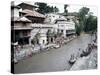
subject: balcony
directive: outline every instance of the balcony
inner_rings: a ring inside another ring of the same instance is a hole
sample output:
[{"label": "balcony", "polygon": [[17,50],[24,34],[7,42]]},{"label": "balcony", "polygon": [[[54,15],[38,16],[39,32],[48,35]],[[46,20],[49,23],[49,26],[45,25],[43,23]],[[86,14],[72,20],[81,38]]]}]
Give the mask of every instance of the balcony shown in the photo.
[{"label": "balcony", "polygon": [[37,28],[53,28],[54,26],[54,24],[31,24],[32,27]]},{"label": "balcony", "polygon": [[75,23],[72,21],[67,22],[69,21],[60,21],[56,23],[59,24],[71,24],[71,25]]},{"label": "balcony", "polygon": [[34,29],[30,26],[25,26],[20,25],[16,26],[12,26],[10,27],[14,30],[29,30]]}]

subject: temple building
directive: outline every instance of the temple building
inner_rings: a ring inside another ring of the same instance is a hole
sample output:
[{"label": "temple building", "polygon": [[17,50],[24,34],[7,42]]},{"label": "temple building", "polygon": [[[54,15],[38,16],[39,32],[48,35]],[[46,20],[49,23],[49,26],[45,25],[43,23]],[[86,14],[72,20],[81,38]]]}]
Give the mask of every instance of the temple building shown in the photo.
[{"label": "temple building", "polygon": [[32,23],[43,23],[45,18],[46,17],[42,14],[36,11],[35,12],[35,8],[37,8],[37,6],[30,4],[26,3],[22,3],[17,6],[19,6],[23,9],[21,10],[20,10],[19,14],[20,16],[24,16],[28,18],[28,19],[32,21]]},{"label": "temple building", "polygon": [[32,29],[31,24],[32,23],[31,20],[30,20],[23,16],[24,17],[20,17],[19,15],[19,11],[20,7],[19,6],[15,6],[12,2],[11,9],[11,15],[12,13],[11,18],[11,35],[12,33],[11,39],[12,37],[11,41],[14,42],[18,42],[18,44],[29,44],[29,38],[31,37],[30,33]]},{"label": "temple building", "polygon": [[14,3],[11,7],[11,15],[12,13],[11,18],[12,16],[11,23],[12,31],[11,31],[13,35],[11,36],[15,39],[13,39],[14,42],[18,42],[20,44],[31,44],[29,45],[34,44],[34,45],[37,44],[43,44],[47,45],[45,44],[55,43],[55,40],[56,38],[62,36],[60,37],[66,38],[70,36],[75,35],[75,23],[73,21],[73,16],[64,16],[60,14],[54,13],[48,13],[44,15],[36,11],[36,9],[39,7],[32,4],[26,3],[21,3],[16,6],[14,6]]}]

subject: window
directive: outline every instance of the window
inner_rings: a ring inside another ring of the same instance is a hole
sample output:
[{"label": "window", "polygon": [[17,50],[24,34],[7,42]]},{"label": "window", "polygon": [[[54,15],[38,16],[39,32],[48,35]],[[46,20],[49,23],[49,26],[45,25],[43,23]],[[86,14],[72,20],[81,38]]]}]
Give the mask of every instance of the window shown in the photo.
[{"label": "window", "polygon": [[26,26],[26,23],[24,21],[22,25],[25,26]]},{"label": "window", "polygon": [[53,38],[51,38],[51,42],[53,42]]},{"label": "window", "polygon": [[45,42],[45,40],[43,40],[43,45]]},{"label": "window", "polygon": [[63,33],[63,30],[60,31]]},{"label": "window", "polygon": [[19,16],[23,16],[22,15],[19,11]]},{"label": "window", "polygon": [[54,15],[53,17],[55,17]]},{"label": "window", "polygon": [[67,17],[67,21],[70,21],[69,17],[68,19]]},{"label": "window", "polygon": [[23,31],[23,36],[27,36],[28,34],[28,32]]},{"label": "window", "polygon": [[68,33],[68,30],[66,30],[66,33]]}]

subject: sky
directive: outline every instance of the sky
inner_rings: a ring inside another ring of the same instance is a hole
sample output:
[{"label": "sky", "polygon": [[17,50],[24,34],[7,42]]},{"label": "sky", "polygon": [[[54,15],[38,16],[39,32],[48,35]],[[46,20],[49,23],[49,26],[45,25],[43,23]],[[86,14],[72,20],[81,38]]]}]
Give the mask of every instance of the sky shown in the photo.
[{"label": "sky", "polygon": [[[92,6],[89,5],[83,5],[71,4],[67,4],[69,5],[67,9],[68,9],[68,12],[78,12],[80,8],[81,9],[83,7],[87,7],[91,10],[89,11],[94,13],[92,14],[96,16],[98,15],[97,11],[97,7],[95,6],[90,5]],[[54,6],[55,6],[59,9],[59,13],[63,13],[64,11],[64,4],[57,4],[51,3],[47,3],[47,5]],[[21,3],[21,2],[22,1],[18,0],[15,2],[15,5],[17,5]],[[27,3],[34,4],[34,2],[33,2],[29,2]]]},{"label": "sky", "polygon": [[[93,6],[81,5],[72,4],[74,5],[70,4],[67,4],[69,5],[67,9],[68,9],[68,12],[78,12],[82,7],[86,7],[90,9],[90,12],[93,12],[93,15],[97,16],[98,12],[97,14],[97,7],[95,6]],[[64,4],[48,4],[51,6],[55,6],[59,8],[59,11],[60,13],[64,12]]]}]

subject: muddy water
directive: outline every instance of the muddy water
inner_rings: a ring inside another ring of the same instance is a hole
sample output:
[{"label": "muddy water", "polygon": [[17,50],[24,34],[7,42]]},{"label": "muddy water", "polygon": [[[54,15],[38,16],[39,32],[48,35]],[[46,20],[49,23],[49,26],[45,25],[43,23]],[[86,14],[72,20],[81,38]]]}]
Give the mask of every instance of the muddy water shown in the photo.
[{"label": "muddy water", "polygon": [[64,71],[65,69],[69,70],[71,66],[69,65],[68,61],[70,57],[71,54],[73,53],[77,53],[78,49],[80,48],[84,49],[86,48],[88,43],[91,42],[91,36],[86,34],[84,34],[79,37],[71,41],[67,44],[58,49],[52,49],[49,51],[43,52],[39,54],[35,55],[28,59],[20,61],[18,64],[15,64],[15,68],[14,69],[15,73],[27,73],[40,72],[44,72],[59,71]]}]

